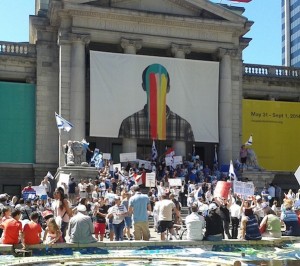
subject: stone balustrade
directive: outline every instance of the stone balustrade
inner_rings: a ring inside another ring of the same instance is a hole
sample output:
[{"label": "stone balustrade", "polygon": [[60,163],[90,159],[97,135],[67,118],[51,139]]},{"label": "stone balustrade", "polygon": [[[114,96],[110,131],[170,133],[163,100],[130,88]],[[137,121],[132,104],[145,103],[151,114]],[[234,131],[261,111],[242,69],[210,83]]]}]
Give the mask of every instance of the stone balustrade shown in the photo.
[{"label": "stone balustrade", "polygon": [[0,55],[7,55],[26,56],[35,56],[36,54],[36,50],[35,45],[27,43],[12,42],[8,42],[0,41]]},{"label": "stone balustrade", "polygon": [[251,76],[270,77],[274,77],[295,78],[299,78],[300,76],[300,68],[289,67],[281,66],[264,65],[248,64],[243,64],[243,75],[246,76]]}]

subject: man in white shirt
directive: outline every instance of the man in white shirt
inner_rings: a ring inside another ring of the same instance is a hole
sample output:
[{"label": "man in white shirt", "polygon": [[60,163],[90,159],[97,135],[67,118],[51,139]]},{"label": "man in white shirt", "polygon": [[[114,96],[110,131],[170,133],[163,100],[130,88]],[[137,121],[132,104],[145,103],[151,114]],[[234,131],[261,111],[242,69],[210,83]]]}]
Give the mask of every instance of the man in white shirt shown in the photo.
[{"label": "man in white shirt", "polygon": [[192,213],[186,217],[185,222],[187,229],[187,240],[202,240],[203,238],[203,230],[205,227],[205,218],[197,213],[198,209],[198,206],[194,204],[193,204],[191,210],[192,208]]},{"label": "man in white shirt", "polygon": [[233,197],[232,202],[232,204],[229,209],[230,211],[231,218],[232,230],[232,234],[231,232],[232,239],[237,239],[238,237],[238,231],[241,214],[241,203],[240,201],[236,201]]},{"label": "man in white shirt", "polygon": [[158,233],[161,233],[161,240],[166,240],[165,235],[166,230],[168,229],[171,234],[171,235],[176,236],[175,229],[174,231],[172,217],[173,210],[177,216],[181,216],[177,209],[173,201],[169,199],[169,195],[167,194],[162,194],[162,199],[158,204],[157,208],[158,216]]}]

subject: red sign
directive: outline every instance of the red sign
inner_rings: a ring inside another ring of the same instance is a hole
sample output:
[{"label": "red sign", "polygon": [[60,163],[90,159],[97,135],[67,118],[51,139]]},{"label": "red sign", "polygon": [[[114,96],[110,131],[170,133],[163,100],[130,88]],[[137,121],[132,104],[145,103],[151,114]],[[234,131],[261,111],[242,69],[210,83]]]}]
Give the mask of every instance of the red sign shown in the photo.
[{"label": "red sign", "polygon": [[214,197],[217,197],[227,199],[230,191],[231,186],[231,182],[222,181],[218,181],[214,191]]}]

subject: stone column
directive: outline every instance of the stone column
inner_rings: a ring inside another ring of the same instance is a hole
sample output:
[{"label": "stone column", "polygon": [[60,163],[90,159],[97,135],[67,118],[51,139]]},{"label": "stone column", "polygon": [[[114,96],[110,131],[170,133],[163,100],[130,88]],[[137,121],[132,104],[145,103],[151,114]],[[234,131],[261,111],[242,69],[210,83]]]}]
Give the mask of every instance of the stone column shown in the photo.
[{"label": "stone column", "polygon": [[[69,38],[67,34],[60,33],[58,40],[59,50],[59,114],[64,118],[70,122],[70,112],[69,108],[70,102],[69,104],[70,99],[69,94],[70,96],[70,66],[71,48],[71,44]],[[65,164],[65,159],[64,154],[63,145],[66,144],[69,139],[71,139],[70,134],[60,129],[59,140],[59,165],[61,166]]]},{"label": "stone column", "polygon": [[221,60],[220,65],[220,76],[219,80],[220,84],[219,91],[219,165],[225,164],[229,164],[233,157],[233,143],[232,138],[233,140],[232,132],[233,134],[232,123],[232,83],[231,56],[237,52],[234,50],[220,48],[219,55]]},{"label": "stone column", "polygon": [[86,68],[85,61],[86,57],[85,50],[85,44],[89,43],[90,39],[88,35],[75,34],[71,34],[70,39],[72,43],[71,58],[71,71],[70,102],[70,121],[74,126],[70,132],[71,138],[73,140],[77,140],[79,141],[85,138],[85,99],[85,91],[86,79],[85,81],[86,73]]},{"label": "stone column", "polygon": [[[121,38],[121,46],[124,50],[124,53],[127,54],[136,54],[136,51],[142,48],[142,40],[138,39],[131,39]],[[133,138],[123,138],[122,141],[122,151],[126,153],[129,152],[137,152],[137,139]]]},{"label": "stone column", "polygon": [[[180,44],[172,43],[171,46],[171,51],[175,58],[180,58],[184,59],[186,54],[189,54],[191,51],[191,45],[189,44]],[[186,142],[184,141],[175,141],[173,142],[173,146],[176,155],[186,156]]]}]

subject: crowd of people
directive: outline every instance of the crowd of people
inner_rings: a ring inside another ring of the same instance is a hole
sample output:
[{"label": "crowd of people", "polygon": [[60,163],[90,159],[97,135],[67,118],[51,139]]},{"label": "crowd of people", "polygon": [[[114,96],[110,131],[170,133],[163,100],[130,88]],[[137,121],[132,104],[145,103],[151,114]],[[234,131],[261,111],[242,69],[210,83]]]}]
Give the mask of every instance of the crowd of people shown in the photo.
[{"label": "crowd of people", "polygon": [[[172,238],[177,238],[178,228],[185,225],[188,240],[206,240],[215,241],[225,239],[233,239],[258,240],[265,236],[278,238],[283,235],[294,236],[300,236],[300,189],[296,194],[291,190],[281,198],[281,187],[269,183],[261,192],[257,191],[250,197],[245,197],[238,195],[231,189],[227,197],[214,197],[214,190],[218,181],[229,181],[226,175],[218,172],[217,168],[212,171],[196,157],[191,161],[187,162],[172,169],[162,164],[157,166],[153,164],[151,169],[145,169],[143,165],[139,168],[135,165],[128,164],[120,169],[111,167],[112,163],[108,162],[99,172],[98,176],[93,179],[83,179],[78,182],[71,175],[68,184],[63,184],[52,192],[52,187],[47,175],[39,185],[44,187],[48,198],[21,198],[4,194],[0,195],[1,221],[0,219],[1,243],[6,244],[16,244],[21,243],[25,248],[29,245],[43,243],[47,245],[64,242],[75,243],[90,243],[101,241],[106,237],[112,241],[133,240],[150,240],[149,219],[153,219],[155,232],[160,235],[160,240],[166,240],[166,232]],[[137,185],[137,176],[142,179],[142,174],[155,170],[157,182],[155,187],[145,188],[144,184]],[[33,191],[32,184],[28,183],[21,193],[25,196]],[[172,178],[181,178],[181,186],[170,186]],[[189,213],[186,217],[182,217],[182,207],[188,207]]]}]

